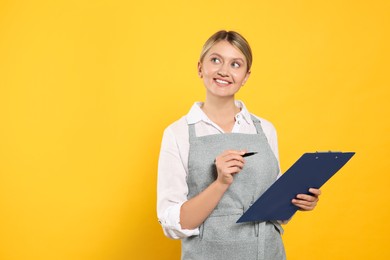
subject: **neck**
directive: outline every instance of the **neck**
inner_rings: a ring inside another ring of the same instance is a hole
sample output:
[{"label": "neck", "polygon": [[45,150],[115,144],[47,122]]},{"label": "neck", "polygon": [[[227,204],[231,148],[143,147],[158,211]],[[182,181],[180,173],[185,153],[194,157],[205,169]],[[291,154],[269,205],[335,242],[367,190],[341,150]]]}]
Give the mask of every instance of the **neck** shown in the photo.
[{"label": "neck", "polygon": [[230,132],[234,125],[235,121],[235,116],[240,110],[235,104],[234,97],[224,98],[226,99],[216,98],[206,96],[206,99],[202,107],[202,109],[211,120],[217,124],[226,132]]}]

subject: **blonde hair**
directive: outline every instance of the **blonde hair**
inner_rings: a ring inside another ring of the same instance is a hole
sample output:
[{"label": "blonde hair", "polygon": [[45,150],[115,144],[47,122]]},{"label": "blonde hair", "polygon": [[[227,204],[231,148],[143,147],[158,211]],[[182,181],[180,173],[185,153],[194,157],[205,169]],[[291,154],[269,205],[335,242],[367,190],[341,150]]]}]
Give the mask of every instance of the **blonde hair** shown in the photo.
[{"label": "blonde hair", "polygon": [[252,52],[249,44],[245,38],[241,35],[235,31],[231,31],[221,30],[212,35],[205,43],[203,46],[200,56],[200,62],[203,62],[203,60],[208,51],[217,43],[223,40],[225,40],[238,49],[242,52],[245,57],[247,64],[247,70],[249,73],[252,63]]}]

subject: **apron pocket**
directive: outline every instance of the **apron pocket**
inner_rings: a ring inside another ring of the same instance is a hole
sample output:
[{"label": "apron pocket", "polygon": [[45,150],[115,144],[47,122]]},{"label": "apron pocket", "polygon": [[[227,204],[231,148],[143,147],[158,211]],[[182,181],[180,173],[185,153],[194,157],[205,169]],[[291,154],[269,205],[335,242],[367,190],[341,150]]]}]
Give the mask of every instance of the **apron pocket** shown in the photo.
[{"label": "apron pocket", "polygon": [[278,231],[280,235],[283,235],[284,231],[284,230],[281,224],[280,224],[276,221],[271,221],[271,222],[274,226],[277,231]]},{"label": "apron pocket", "polygon": [[202,257],[198,259],[217,260],[236,260],[241,259],[250,260],[254,260],[258,259],[258,242],[256,237],[251,239],[247,239],[245,240],[232,242],[232,241],[227,242],[225,241],[211,241],[205,242],[202,247],[201,253]]}]

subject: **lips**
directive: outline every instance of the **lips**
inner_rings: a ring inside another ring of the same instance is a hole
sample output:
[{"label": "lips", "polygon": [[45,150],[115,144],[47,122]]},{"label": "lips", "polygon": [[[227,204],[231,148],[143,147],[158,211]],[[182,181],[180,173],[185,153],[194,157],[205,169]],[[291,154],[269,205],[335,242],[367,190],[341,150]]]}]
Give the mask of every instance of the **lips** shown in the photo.
[{"label": "lips", "polygon": [[226,86],[232,83],[232,82],[225,80],[217,78],[214,78],[214,81],[220,85],[225,86]]}]

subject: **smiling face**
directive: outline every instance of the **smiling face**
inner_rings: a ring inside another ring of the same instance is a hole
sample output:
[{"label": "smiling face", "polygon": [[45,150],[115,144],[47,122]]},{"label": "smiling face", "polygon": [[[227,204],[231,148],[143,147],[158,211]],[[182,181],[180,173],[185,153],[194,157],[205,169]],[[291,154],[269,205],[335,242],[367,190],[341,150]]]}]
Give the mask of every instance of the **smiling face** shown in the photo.
[{"label": "smiling face", "polygon": [[241,51],[225,40],[223,40],[214,44],[208,51],[204,57],[203,60],[198,63],[198,68],[199,76],[202,78],[207,91],[207,95],[211,95],[217,97],[234,97],[234,94],[238,92],[242,85],[244,85],[250,74],[251,73],[247,71],[248,67],[246,59],[244,55]]}]

